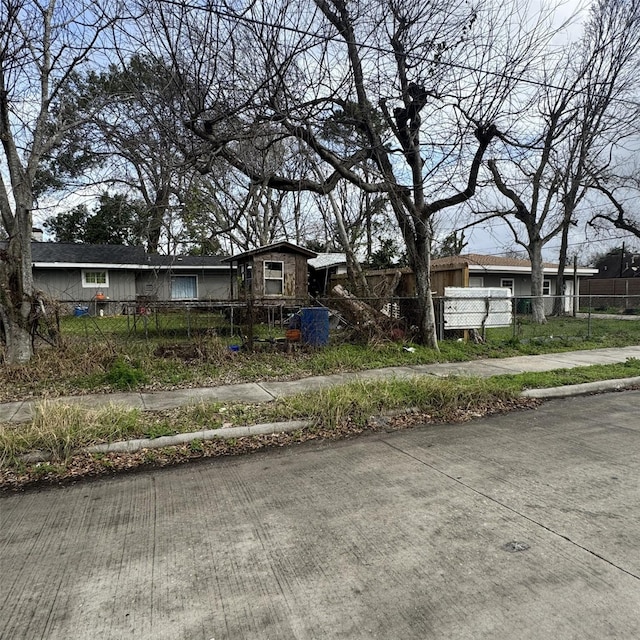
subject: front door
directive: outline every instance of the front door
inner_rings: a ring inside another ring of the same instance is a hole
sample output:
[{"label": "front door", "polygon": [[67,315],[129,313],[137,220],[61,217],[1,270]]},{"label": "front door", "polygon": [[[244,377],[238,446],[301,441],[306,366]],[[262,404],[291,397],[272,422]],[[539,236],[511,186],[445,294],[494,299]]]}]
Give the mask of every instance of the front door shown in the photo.
[{"label": "front door", "polygon": [[564,284],[564,313],[572,313],[573,311],[574,284],[572,280],[566,280]]}]

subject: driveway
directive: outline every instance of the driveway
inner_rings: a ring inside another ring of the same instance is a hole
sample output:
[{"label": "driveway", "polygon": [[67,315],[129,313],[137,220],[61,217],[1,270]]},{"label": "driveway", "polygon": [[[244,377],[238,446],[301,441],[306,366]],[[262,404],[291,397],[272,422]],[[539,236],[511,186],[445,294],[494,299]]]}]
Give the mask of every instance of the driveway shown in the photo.
[{"label": "driveway", "polygon": [[551,401],[540,408],[459,425],[430,426],[403,432],[374,435],[340,443],[310,445],[38,492],[0,498],[0,638],[8,640],[107,639],[228,640],[247,639],[500,639],[639,638],[640,630],[640,391]]}]

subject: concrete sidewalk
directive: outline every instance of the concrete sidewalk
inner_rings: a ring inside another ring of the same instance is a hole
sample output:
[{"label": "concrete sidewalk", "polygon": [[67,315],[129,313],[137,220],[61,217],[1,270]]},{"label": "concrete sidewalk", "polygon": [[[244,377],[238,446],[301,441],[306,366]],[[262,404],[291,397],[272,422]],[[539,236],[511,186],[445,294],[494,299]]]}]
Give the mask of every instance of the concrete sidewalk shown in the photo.
[{"label": "concrete sidewalk", "polygon": [[[411,365],[369,370],[360,372],[308,377],[293,381],[250,383],[147,393],[138,392],[59,397],[47,401],[81,405],[88,408],[109,405],[124,406],[149,411],[163,410],[206,402],[242,402],[249,403],[268,402],[278,398],[348,383],[357,380],[373,380],[389,378],[409,378],[423,375],[491,377],[497,375],[547,371],[601,364],[611,364],[623,362],[630,358],[640,358],[640,345],[626,347],[576,351],[530,356],[522,356],[500,359],[487,359],[455,363],[441,363],[429,365]],[[25,422],[31,419],[37,406],[42,399],[0,404],[0,422]]]}]

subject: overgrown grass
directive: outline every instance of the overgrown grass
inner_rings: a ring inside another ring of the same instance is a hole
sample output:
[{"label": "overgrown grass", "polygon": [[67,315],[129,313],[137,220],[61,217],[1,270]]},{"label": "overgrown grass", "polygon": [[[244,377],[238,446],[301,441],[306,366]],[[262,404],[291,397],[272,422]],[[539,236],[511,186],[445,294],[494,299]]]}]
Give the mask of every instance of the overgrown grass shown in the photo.
[{"label": "overgrown grass", "polygon": [[[107,332],[111,318],[100,318],[98,323],[86,324],[80,318],[70,318],[67,323],[78,332],[83,325],[87,331],[95,324],[104,329],[84,336],[66,334],[66,346],[61,349],[42,348],[27,366],[5,366],[0,369],[0,403],[34,396],[47,397],[92,392],[106,392],[122,390],[157,390],[167,388],[205,386],[263,380],[281,380],[323,374],[354,371],[383,367],[471,360],[484,357],[502,357],[634,344],[640,344],[640,321],[592,320],[592,338],[576,337],[576,330],[586,330],[586,320],[569,318],[551,319],[546,325],[526,326],[514,340],[512,328],[487,330],[487,343],[478,344],[456,340],[442,340],[439,353],[417,345],[404,345],[391,342],[365,346],[340,342],[340,332],[332,334],[330,345],[322,349],[300,348],[290,354],[267,343],[258,345],[254,353],[230,351],[229,346],[235,339],[197,332],[190,338],[144,337],[138,334],[114,337]],[[414,351],[405,351],[404,346],[412,346]],[[562,337],[563,331],[572,335]]]},{"label": "overgrown grass", "polygon": [[595,365],[570,369],[561,369],[545,372],[532,372],[515,375],[503,375],[493,378],[497,383],[518,391],[534,388],[547,388],[615,379],[640,377],[640,359],[630,358],[623,363],[604,365]]},{"label": "overgrown grass", "polygon": [[434,418],[443,418],[452,411],[486,407],[488,403],[513,398],[516,394],[513,388],[495,383],[493,379],[421,377],[417,378],[374,381],[358,381],[308,394],[302,394],[279,400],[273,407],[272,420],[283,419],[312,419],[315,424],[331,429],[346,420],[363,427],[371,417],[389,411],[410,409],[429,414]]},{"label": "overgrown grass", "polygon": [[8,424],[0,425],[0,462],[4,464],[16,461],[22,455],[31,451],[42,451],[51,455],[54,461],[65,461],[78,449],[100,442],[111,442],[126,439],[140,432],[140,425],[144,423],[140,412],[135,409],[120,408],[112,406],[97,410],[89,410],[78,405],[44,402],[38,406],[34,420],[27,424]]},{"label": "overgrown grass", "polygon": [[13,466],[21,464],[21,456],[35,450],[50,454],[52,463],[62,464],[78,450],[95,444],[133,438],[148,438],[271,421],[306,420],[323,429],[332,429],[347,422],[357,426],[365,426],[371,417],[391,411],[411,409],[437,420],[444,420],[455,412],[479,412],[516,398],[524,388],[538,388],[617,378],[640,376],[640,359],[630,359],[625,363],[564,369],[548,372],[498,376],[486,379],[454,377],[448,378],[423,377],[374,381],[361,381],[280,399],[271,403],[245,405],[241,404],[204,403],[163,412],[154,413],[111,406],[96,410],[55,402],[42,402],[32,423],[20,425],[0,425],[0,466]]},{"label": "overgrown grass", "polygon": [[513,390],[490,380],[417,378],[416,379],[350,383],[342,386],[281,399],[271,403],[256,405],[231,404],[226,406],[219,403],[201,404],[156,414],[110,406],[98,410],[54,402],[45,402],[38,406],[35,419],[29,424],[0,426],[0,459],[3,465],[16,463],[22,455],[32,451],[40,451],[50,455],[53,462],[63,462],[80,449],[99,443],[142,437],[153,438],[168,435],[218,428],[224,425],[235,426],[270,421],[305,419],[328,430],[345,421],[362,426],[372,416],[386,411],[408,407],[437,416],[444,416],[448,411],[484,406],[488,402],[512,396]]}]

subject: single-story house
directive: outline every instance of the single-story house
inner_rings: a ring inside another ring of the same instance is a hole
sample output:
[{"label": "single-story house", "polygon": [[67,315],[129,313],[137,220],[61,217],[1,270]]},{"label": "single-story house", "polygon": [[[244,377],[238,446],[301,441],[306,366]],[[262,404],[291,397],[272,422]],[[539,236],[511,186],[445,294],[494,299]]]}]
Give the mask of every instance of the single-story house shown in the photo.
[{"label": "single-story house", "polygon": [[141,247],[63,243],[32,242],[32,253],[34,285],[54,300],[77,303],[100,303],[109,314],[118,310],[109,308],[109,304],[133,303],[141,300],[171,302],[230,300],[231,266],[223,263],[221,257],[205,256],[171,256],[148,254]]},{"label": "single-story house", "polygon": [[[467,271],[468,279],[466,286],[473,287],[505,287],[510,289],[515,297],[525,297],[531,295],[531,261],[522,259],[476,254],[464,254],[456,256],[436,259],[432,261],[433,268],[441,268],[444,264],[454,267],[462,267]],[[564,272],[564,284],[562,290],[557,290],[556,286],[557,264],[545,262],[543,266],[543,296],[565,295],[570,296],[574,294],[574,274],[573,265],[567,265]],[[585,267],[577,267],[575,276],[579,286],[580,280],[592,276],[597,273],[597,269]]]},{"label": "single-story house", "polygon": [[[431,264],[432,290],[436,296],[443,296],[446,287],[461,287],[484,288],[504,287],[510,289],[514,297],[524,299],[531,296],[531,264],[528,260],[470,253],[455,256],[433,259]],[[573,265],[566,265],[562,290],[558,291],[556,285],[557,264],[545,262],[543,270],[543,296],[566,295],[565,307],[569,311],[572,307],[572,298],[574,294],[574,281],[578,282],[578,294],[580,290],[580,281],[593,276],[598,269],[583,267],[578,267],[574,278]],[[415,284],[412,271],[407,267],[399,269],[390,269],[366,272],[368,278],[375,287],[380,280],[393,278],[399,270],[402,277],[396,292],[396,297],[409,297],[415,294]],[[346,284],[346,276],[339,273],[331,277],[331,284]],[[548,311],[552,310],[550,303]]]}]

